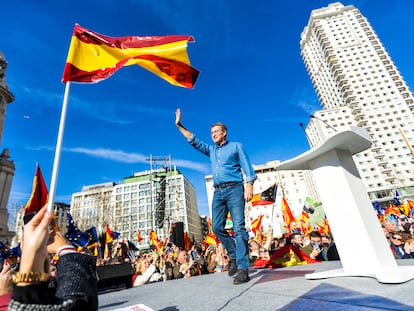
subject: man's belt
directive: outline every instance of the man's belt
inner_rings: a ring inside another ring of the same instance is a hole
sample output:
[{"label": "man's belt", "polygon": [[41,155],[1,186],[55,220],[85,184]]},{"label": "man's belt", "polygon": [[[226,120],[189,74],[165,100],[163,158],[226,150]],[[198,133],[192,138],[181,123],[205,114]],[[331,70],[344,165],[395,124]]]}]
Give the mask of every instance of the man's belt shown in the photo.
[{"label": "man's belt", "polygon": [[225,188],[238,184],[242,183],[240,182],[227,182],[219,184],[213,187],[216,189],[221,189]]}]

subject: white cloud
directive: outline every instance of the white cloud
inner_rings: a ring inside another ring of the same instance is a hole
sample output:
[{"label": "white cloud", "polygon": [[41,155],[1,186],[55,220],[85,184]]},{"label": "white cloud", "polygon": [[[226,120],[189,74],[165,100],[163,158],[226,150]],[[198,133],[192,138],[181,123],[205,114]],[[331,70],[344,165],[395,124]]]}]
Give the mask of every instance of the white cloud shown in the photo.
[{"label": "white cloud", "polygon": [[[74,148],[64,148],[63,151],[67,152],[78,153],[87,155],[98,158],[111,160],[123,163],[147,163],[148,156],[143,154],[135,153],[130,153],[120,150],[114,150],[106,148],[100,148],[92,149],[80,147]],[[182,159],[174,159],[174,164],[178,166],[190,169],[204,173],[209,173],[209,168],[207,164],[188,160]]]}]

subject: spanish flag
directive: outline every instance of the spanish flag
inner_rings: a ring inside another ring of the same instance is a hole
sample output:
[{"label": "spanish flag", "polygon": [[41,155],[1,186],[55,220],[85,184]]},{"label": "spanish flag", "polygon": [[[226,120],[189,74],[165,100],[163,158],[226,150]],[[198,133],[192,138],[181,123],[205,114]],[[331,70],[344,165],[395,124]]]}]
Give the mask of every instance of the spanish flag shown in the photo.
[{"label": "spanish flag", "polygon": [[210,232],[206,235],[206,236],[203,242],[203,244],[212,245],[210,246],[215,246],[219,244],[220,242],[219,240],[214,233]]},{"label": "spanish flag", "polygon": [[138,65],[150,71],[165,80],[174,85],[187,88],[193,88],[199,73],[199,71],[191,67],[190,61],[186,50],[187,46],[187,42],[194,42],[193,37],[188,35],[160,36],[135,36],[113,37],[102,35],[87,29],[76,24],[74,29],[66,62],[62,78],[62,82],[67,82],[72,81],[76,82],[91,83],[100,81],[109,77],[123,66]]},{"label": "spanish flag", "polygon": [[138,229],[137,234],[137,242],[140,243],[143,239],[141,234],[140,229]]},{"label": "spanish flag", "polygon": [[290,208],[285,198],[286,197],[283,197],[281,203],[281,209],[283,217],[285,223],[287,228],[291,228],[290,227],[293,222],[295,222],[295,218],[292,213]]},{"label": "spanish flag", "polygon": [[45,182],[39,165],[37,163],[35,175],[33,181],[32,191],[31,196],[26,204],[25,209],[25,215],[32,213],[37,213],[48,201],[48,190]]},{"label": "spanish flag", "polygon": [[105,244],[109,244],[109,243],[113,242],[113,233],[110,228],[108,224],[106,224],[106,233]]},{"label": "spanish flag", "polygon": [[263,214],[259,214],[261,215],[256,219],[251,222],[251,229],[254,234],[259,230],[261,226],[262,220],[264,216]]}]

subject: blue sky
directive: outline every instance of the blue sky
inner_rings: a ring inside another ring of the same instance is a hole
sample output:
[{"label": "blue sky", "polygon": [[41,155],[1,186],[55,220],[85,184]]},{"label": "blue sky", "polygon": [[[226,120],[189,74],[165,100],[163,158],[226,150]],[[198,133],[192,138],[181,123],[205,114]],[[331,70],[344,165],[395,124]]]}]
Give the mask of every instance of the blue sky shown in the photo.
[{"label": "blue sky", "polygon": [[[69,6],[58,0],[3,2],[0,22],[0,48],[9,63],[5,79],[16,100],[8,106],[1,149],[8,148],[16,169],[8,207],[25,204],[30,195],[36,163],[39,163],[49,189],[65,85],[60,82],[75,22],[98,33],[114,37],[130,35],[193,35],[196,43],[189,43],[188,52],[192,65],[201,72],[195,88],[191,90],[174,86],[138,66],[124,67],[108,79],[96,84],[72,84],[69,99],[55,201],[70,203],[72,193],[80,191],[82,186],[112,181],[118,182],[135,172],[149,169],[148,156],[171,156],[174,164],[184,173],[197,190],[200,215],[208,213],[204,176],[210,173],[208,158],[194,150],[186,142],[174,125],[176,107],[180,107],[183,115],[183,123],[205,141],[210,142],[209,128],[212,123],[219,121],[226,123],[229,129],[229,139],[242,142],[253,164],[261,164],[274,160],[286,160],[308,150],[308,144],[299,123],[307,124],[310,114],[321,108],[300,56],[300,35],[308,21],[312,10],[326,6],[333,1],[304,0],[279,1],[227,0],[171,0],[87,1],[71,0]],[[389,1],[366,1],[342,1],[343,5],[353,4],[366,16],[410,86],[414,85],[412,58],[414,54],[414,2],[401,0]]]}]

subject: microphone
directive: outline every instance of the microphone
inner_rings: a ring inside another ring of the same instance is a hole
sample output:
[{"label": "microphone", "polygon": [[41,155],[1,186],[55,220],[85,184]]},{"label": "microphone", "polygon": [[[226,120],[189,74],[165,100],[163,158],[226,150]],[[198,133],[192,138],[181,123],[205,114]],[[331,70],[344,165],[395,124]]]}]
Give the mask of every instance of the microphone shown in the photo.
[{"label": "microphone", "polygon": [[301,128],[302,128],[304,132],[308,142],[312,149],[314,147],[309,137],[306,132],[304,125],[301,121],[299,124]]},{"label": "microphone", "polygon": [[337,132],[337,129],[336,129],[324,120],[317,117],[313,115],[310,115],[310,119],[311,118],[318,120],[322,122],[327,126],[332,129],[336,132]]}]

